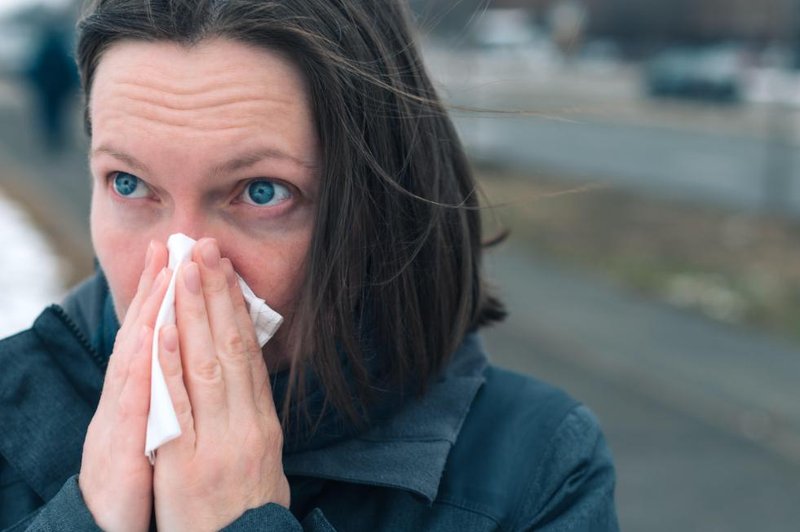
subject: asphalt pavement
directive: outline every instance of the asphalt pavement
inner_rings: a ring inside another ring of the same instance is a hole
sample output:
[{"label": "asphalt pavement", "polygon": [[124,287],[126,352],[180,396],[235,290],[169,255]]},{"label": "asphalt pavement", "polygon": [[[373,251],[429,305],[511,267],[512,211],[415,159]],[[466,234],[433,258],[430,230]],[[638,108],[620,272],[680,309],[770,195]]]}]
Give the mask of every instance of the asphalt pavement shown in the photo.
[{"label": "asphalt pavement", "polygon": [[798,452],[797,396],[795,383],[800,372],[800,353],[796,348],[751,331],[739,330],[641,298],[587,272],[570,270],[543,257],[523,253],[510,244],[489,256],[489,271],[511,311],[508,320],[485,335],[494,362],[557,384],[591,407],[599,416],[616,459],[618,478],[618,506],[623,529],[638,531],[792,531],[800,517],[800,464]]},{"label": "asphalt pavement", "polygon": [[[618,506],[623,529],[637,531],[791,531],[800,523],[800,419],[795,382],[800,374],[800,352],[797,348],[754,332],[735,329],[643,299],[587,272],[570,270],[517,248],[512,240],[489,257],[488,269],[511,311],[508,321],[486,333],[486,343],[495,362],[558,384],[590,406],[600,418],[616,459],[619,480]],[[88,241],[88,172],[80,152],[47,159],[36,147],[36,136],[17,92],[0,101],[0,188],[28,189],[29,202],[41,203],[73,237]]]},{"label": "asphalt pavement", "polygon": [[[549,174],[570,176],[581,182],[591,181],[628,188],[657,196],[759,212],[770,200],[765,177],[774,148],[768,144],[752,138],[648,127],[629,124],[608,124],[588,120],[562,121],[532,117],[518,117],[508,121],[476,115],[462,115],[457,120],[458,128],[471,133],[466,137],[469,144],[480,151],[483,159],[503,161],[507,164],[522,169],[534,167]],[[800,216],[800,187],[791,184],[782,196],[786,211]],[[785,152],[787,168],[800,169],[800,148],[792,146],[781,147]]]}]

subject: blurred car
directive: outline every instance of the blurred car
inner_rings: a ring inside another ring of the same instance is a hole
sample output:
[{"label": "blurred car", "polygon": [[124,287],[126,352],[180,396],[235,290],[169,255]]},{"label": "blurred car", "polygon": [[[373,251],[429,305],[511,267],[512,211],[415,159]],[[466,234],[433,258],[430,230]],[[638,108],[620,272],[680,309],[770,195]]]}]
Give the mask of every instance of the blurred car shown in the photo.
[{"label": "blurred car", "polygon": [[670,97],[696,99],[732,103],[742,100],[744,85],[744,65],[741,50],[734,46],[719,45],[710,47],[677,47],[666,49],[652,58],[645,66],[644,75],[645,86],[650,95],[656,97]]}]

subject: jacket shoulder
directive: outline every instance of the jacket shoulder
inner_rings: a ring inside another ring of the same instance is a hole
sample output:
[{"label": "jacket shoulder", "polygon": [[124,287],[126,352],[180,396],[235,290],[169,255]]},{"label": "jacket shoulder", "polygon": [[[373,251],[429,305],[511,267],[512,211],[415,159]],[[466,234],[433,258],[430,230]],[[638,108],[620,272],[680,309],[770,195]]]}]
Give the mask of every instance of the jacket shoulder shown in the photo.
[{"label": "jacket shoulder", "polygon": [[[76,336],[60,307],[52,306],[45,310],[35,321],[32,328],[0,341],[0,412],[0,450],[3,485],[0,491],[0,513],[4,526],[10,524],[4,520],[25,515],[31,510],[18,495],[5,497],[16,489],[32,490],[42,502],[50,500],[62,487],[66,479],[79,469],[82,444],[102,386],[102,370],[93,360],[80,338]],[[54,453],[54,442],[59,442]]]},{"label": "jacket shoulder", "polygon": [[[589,498],[596,507],[589,519],[616,519],[613,514],[613,496],[614,476],[612,462],[597,420],[589,410],[562,390],[534,378],[490,366],[485,370],[486,382],[477,395],[450,455],[437,500],[472,509],[490,516],[505,529],[542,528],[546,522],[560,522],[579,510],[583,500]],[[615,528],[603,526],[596,530],[607,530]]]},{"label": "jacket shoulder", "polygon": [[99,270],[71,289],[64,297],[60,305],[66,313],[86,336],[91,336],[91,333],[102,320],[102,315],[108,292],[107,280]]},{"label": "jacket shoulder", "polygon": [[477,394],[450,454],[442,488],[465,496],[487,500],[491,503],[500,503],[497,497],[504,498],[509,482],[527,482],[520,468],[530,469],[543,459],[558,427],[569,412],[579,404],[566,393],[537,379],[492,366],[485,370],[486,381]]}]

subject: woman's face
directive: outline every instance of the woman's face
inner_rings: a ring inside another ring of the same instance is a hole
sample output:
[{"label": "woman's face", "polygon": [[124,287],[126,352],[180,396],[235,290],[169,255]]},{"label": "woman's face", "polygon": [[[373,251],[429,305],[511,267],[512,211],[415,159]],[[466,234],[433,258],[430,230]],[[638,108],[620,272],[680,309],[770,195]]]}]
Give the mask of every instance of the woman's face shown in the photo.
[{"label": "woman's face", "polygon": [[102,55],[93,85],[90,106],[92,133],[90,161],[94,181],[91,220],[93,245],[109,283],[117,314],[122,321],[135,292],[150,239],[164,242],[171,233],[182,232],[194,238],[214,237],[222,252],[254,291],[278,312],[290,318],[299,291],[312,232],[318,186],[318,147],[307,93],[300,70],[277,53],[226,40],[209,40],[190,48],[167,42],[122,42],[114,45]]}]

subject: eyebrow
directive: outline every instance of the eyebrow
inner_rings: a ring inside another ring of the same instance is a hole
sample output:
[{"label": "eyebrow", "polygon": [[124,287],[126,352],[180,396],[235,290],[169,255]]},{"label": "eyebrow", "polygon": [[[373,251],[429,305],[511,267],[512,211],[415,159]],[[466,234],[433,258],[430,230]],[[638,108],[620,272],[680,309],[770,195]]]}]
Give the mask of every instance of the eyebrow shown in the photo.
[{"label": "eyebrow", "polygon": [[226,162],[213,168],[212,171],[214,174],[225,173],[230,173],[250,167],[265,159],[277,159],[286,160],[296,165],[309,169],[315,169],[315,164],[293,156],[279,149],[268,147],[249,152],[245,152]]},{"label": "eyebrow", "polygon": [[150,173],[149,168],[143,163],[139,161],[134,157],[109,145],[102,145],[92,150],[91,156],[94,157],[100,154],[107,154],[127,164],[135,170]]},{"label": "eyebrow", "polygon": [[[263,148],[250,152],[245,152],[226,162],[212,168],[212,175],[232,173],[252,166],[265,159],[279,159],[288,161],[298,166],[312,170],[317,167],[312,163],[293,156],[277,148]],[[151,173],[147,165],[131,155],[110,145],[103,144],[92,151],[92,157],[101,154],[107,154],[127,164],[135,170]]]}]

